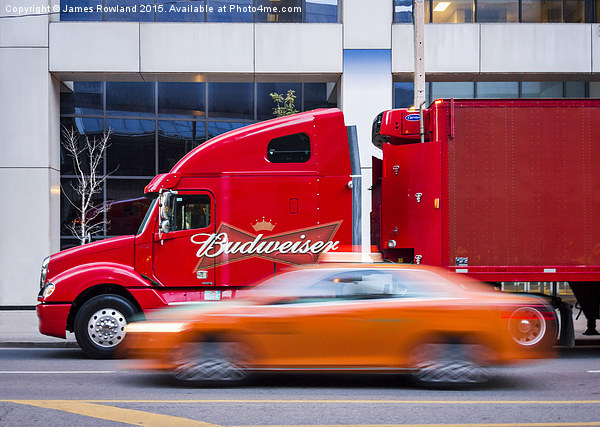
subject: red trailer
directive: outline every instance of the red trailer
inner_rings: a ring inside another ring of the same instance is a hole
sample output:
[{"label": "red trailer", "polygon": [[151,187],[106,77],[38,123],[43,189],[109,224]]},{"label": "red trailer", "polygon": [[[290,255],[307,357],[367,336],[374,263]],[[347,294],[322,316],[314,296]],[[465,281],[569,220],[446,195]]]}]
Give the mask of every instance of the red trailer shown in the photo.
[{"label": "red trailer", "polygon": [[455,100],[437,100],[425,111],[395,110],[385,111],[376,118],[373,128],[373,142],[383,150],[383,160],[373,159],[372,230],[373,241],[392,261],[420,263],[444,267],[489,282],[541,281],[545,282],[568,281],[586,316],[592,333],[600,299],[600,144],[600,100]]}]

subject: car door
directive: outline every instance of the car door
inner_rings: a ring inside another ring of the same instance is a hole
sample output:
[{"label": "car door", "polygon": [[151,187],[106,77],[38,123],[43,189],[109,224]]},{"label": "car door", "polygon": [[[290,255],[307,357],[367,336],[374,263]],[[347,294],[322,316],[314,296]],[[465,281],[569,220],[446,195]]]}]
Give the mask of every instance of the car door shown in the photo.
[{"label": "car door", "polygon": [[213,195],[207,191],[180,191],[169,198],[168,214],[169,232],[159,232],[158,223],[153,240],[154,275],[166,286],[171,287],[203,287],[216,285],[215,279],[213,258],[199,256],[203,242],[207,241],[215,232],[215,205]]},{"label": "car door", "polygon": [[290,367],[322,368],[379,367],[392,365],[398,358],[393,356],[399,332],[400,322],[393,306],[393,295],[384,292],[392,292],[391,275],[361,270],[331,272],[305,288],[296,296],[255,308],[257,312],[252,321],[252,333],[257,339],[267,365]]}]

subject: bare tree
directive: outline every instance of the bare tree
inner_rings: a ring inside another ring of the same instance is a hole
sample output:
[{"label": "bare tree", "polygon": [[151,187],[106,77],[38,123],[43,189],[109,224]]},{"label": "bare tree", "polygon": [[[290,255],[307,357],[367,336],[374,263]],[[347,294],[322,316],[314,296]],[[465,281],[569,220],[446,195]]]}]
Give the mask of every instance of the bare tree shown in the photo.
[{"label": "bare tree", "polygon": [[93,202],[94,195],[100,193],[107,177],[111,174],[104,175],[99,169],[105,153],[109,145],[110,129],[98,140],[95,136],[90,140],[86,134],[84,141],[80,141],[78,134],[72,129],[62,128],[63,138],[61,142],[68,155],[72,158],[76,180],[70,184],[76,195],[75,201],[68,197],[63,189],[66,198],[78,213],[71,223],[66,226],[73,236],[77,237],[82,245],[91,241],[91,236],[101,231],[107,222],[104,214],[111,208],[110,203],[95,206]]}]

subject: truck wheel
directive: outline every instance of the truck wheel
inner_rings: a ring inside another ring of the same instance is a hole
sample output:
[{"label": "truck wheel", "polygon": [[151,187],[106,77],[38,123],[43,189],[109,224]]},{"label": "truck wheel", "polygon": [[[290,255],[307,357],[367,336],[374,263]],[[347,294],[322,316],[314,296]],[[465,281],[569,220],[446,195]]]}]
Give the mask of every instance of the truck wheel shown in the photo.
[{"label": "truck wheel", "polygon": [[248,377],[248,366],[246,362],[248,355],[248,349],[243,345],[237,342],[229,342],[225,340],[213,339],[201,339],[181,343],[174,351],[172,356],[172,376],[179,381],[201,385],[223,385],[239,383]]},{"label": "truck wheel", "polygon": [[418,345],[411,354],[411,365],[413,372],[413,379],[420,385],[431,387],[448,387],[480,384],[489,380],[490,376],[488,371],[470,356],[487,351],[481,345],[434,341]]},{"label": "truck wheel", "polygon": [[90,357],[100,359],[115,358],[118,348],[122,346],[126,333],[125,327],[127,323],[135,314],[135,310],[129,300],[117,295],[99,295],[85,302],[76,315],[74,325],[76,340],[83,351]]},{"label": "truck wheel", "polygon": [[515,310],[511,315],[509,319],[508,326],[510,334],[514,341],[524,346],[544,350],[550,348],[554,343],[556,339],[557,328],[554,320],[545,318],[544,314],[537,308],[532,306],[522,307]]}]

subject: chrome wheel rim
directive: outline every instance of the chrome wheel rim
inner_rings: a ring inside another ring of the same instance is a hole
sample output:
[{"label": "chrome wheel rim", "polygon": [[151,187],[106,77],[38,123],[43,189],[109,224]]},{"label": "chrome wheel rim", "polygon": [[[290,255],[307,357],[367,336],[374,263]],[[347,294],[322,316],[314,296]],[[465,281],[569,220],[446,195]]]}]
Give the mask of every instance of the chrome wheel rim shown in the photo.
[{"label": "chrome wheel rim", "polygon": [[87,329],[88,335],[92,342],[101,347],[106,348],[116,347],[125,338],[127,321],[125,316],[118,310],[110,308],[105,308],[95,312],[88,320]]},{"label": "chrome wheel rim", "polygon": [[513,312],[510,317],[508,326],[509,328],[510,334],[514,341],[525,346],[532,346],[537,344],[544,338],[546,331],[546,322],[541,312],[531,307],[521,307]]}]

